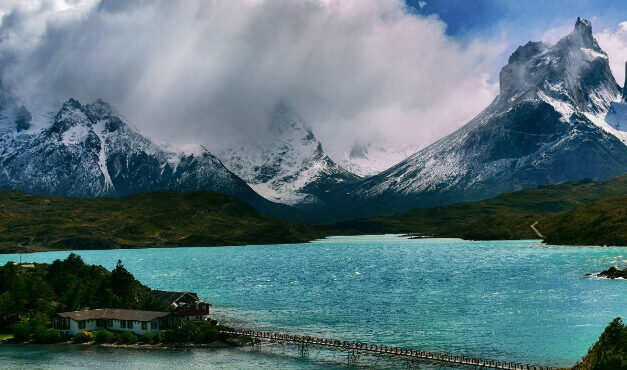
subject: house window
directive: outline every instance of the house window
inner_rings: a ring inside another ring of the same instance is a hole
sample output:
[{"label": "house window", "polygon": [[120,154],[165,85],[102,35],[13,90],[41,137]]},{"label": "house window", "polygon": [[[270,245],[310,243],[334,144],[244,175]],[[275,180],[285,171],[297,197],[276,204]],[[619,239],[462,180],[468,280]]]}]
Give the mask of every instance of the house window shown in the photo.
[{"label": "house window", "polygon": [[132,329],[133,327],[133,321],[129,321],[131,320],[127,321],[127,328]]},{"label": "house window", "polygon": [[84,329],[86,326],[86,322],[84,321],[79,321],[79,329]]},{"label": "house window", "polygon": [[151,322],[151,329],[157,329],[157,323],[158,322],[155,321]]},{"label": "house window", "polygon": [[122,320],[120,320],[120,327],[122,328],[126,328],[126,321]]},{"label": "house window", "polygon": [[141,322],[141,326],[142,330],[147,330],[147,322]]},{"label": "house window", "polygon": [[108,321],[107,319],[107,327],[113,327],[113,320],[109,319]]}]

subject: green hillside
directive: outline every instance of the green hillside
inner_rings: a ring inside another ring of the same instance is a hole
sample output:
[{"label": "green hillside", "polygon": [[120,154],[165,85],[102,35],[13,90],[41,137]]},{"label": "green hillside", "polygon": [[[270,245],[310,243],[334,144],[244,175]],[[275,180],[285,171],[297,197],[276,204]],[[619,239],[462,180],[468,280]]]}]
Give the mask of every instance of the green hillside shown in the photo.
[{"label": "green hillside", "polygon": [[23,251],[78,249],[96,249],[233,245],[304,242],[324,236],[311,226],[281,220],[262,214],[246,204],[230,196],[212,192],[183,193],[171,191],[147,193],[118,198],[81,199],[30,195],[16,191],[0,190],[0,253],[16,252],[20,243]]},{"label": "green hillside", "polygon": [[[580,209],[576,208],[598,201],[627,194],[627,174],[600,182],[589,180],[546,186],[504,194],[487,200],[455,204],[425,209],[418,209],[406,212],[320,226],[327,232],[337,234],[389,233],[415,233],[421,235],[444,237],[455,237],[478,240],[513,239],[532,239],[539,238],[529,226],[538,220],[537,228],[546,236],[552,236],[548,241],[553,243],[572,244],[603,244],[594,230],[612,229],[621,225],[620,214],[624,216],[625,208],[624,202],[602,202],[597,205]],[[582,212],[576,224],[569,220],[578,212]],[[580,228],[582,233],[571,233],[569,229]],[[574,235],[573,239],[567,242],[563,235]],[[592,217],[591,212],[596,212],[598,217]],[[603,214],[608,219],[602,224]],[[613,239],[614,244],[622,239]],[[577,209],[574,213],[563,213]],[[589,232],[584,239],[583,232]]]},{"label": "green hillside", "polygon": [[619,197],[598,201],[555,216],[547,216],[538,223],[537,227],[541,228],[546,237],[545,242],[552,244],[609,245],[627,246],[627,194]]},{"label": "green hillside", "polygon": [[172,191],[139,194],[120,198],[81,199],[30,195],[16,191],[0,190],[0,252],[84,249],[100,249],[292,243],[305,242],[328,235],[380,233],[414,233],[420,235],[482,240],[539,238],[529,226],[537,221],[537,229],[545,236],[548,243],[590,245],[627,245],[627,174],[619,177],[599,182],[588,180],[547,186],[505,194],[482,201],[455,204],[327,225],[314,226],[280,220],[260,213],[246,204],[230,196],[212,192],[185,193]]}]

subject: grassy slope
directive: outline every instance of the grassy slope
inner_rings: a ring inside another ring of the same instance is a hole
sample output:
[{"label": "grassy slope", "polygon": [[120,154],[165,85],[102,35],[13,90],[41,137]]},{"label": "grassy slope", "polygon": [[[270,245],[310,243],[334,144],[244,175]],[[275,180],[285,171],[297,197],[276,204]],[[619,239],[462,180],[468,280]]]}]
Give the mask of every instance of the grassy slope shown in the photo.
[{"label": "grassy slope", "polygon": [[[541,187],[504,194],[493,198],[481,201],[455,204],[427,209],[418,209],[407,212],[321,226],[321,229],[331,233],[357,234],[362,233],[415,233],[445,237],[459,237],[467,239],[528,239],[537,237],[530,227],[535,221],[539,221],[537,228],[546,235],[552,235],[550,242],[564,244],[603,244],[597,234],[609,228],[613,230],[621,225],[620,215],[625,213],[625,202],[609,201],[568,213],[562,213],[601,200],[627,194],[627,174],[618,177],[599,182],[589,180]],[[597,223],[603,219],[602,214],[617,220],[605,220],[607,228]],[[578,234],[570,231],[575,228],[589,231],[585,239],[583,232]],[[565,241],[564,235],[575,235],[576,239]],[[574,223],[571,216],[578,212],[582,213]],[[598,218],[587,215],[594,210],[598,212]],[[622,244],[627,242],[623,235]]]},{"label": "grassy slope", "polygon": [[627,245],[627,195],[595,202],[552,217],[544,217],[537,226],[538,228],[542,224],[543,231],[547,237],[544,242],[555,244],[605,245]]},{"label": "grassy slope", "polygon": [[29,195],[16,191],[0,190],[0,252],[16,252],[18,242],[28,251],[59,249],[98,249],[258,244],[303,242],[333,234],[396,233],[418,233],[426,235],[472,239],[521,239],[538,238],[528,226],[538,220],[537,228],[548,237],[546,241],[554,244],[626,245],[627,175],[599,182],[583,181],[548,186],[505,194],[482,201],[456,204],[315,227],[281,220],[262,214],[246,204],[232,197],[212,192],[183,193],[171,191],[141,194],[119,198],[79,199]]},{"label": "grassy slope", "polygon": [[26,250],[136,248],[153,247],[230,245],[305,242],[323,236],[318,230],[306,225],[284,221],[262,214],[246,204],[230,196],[212,192],[183,193],[171,191],[141,194],[119,198],[79,199],[29,195],[16,191],[0,190],[0,253],[17,251],[16,244],[21,242]]}]

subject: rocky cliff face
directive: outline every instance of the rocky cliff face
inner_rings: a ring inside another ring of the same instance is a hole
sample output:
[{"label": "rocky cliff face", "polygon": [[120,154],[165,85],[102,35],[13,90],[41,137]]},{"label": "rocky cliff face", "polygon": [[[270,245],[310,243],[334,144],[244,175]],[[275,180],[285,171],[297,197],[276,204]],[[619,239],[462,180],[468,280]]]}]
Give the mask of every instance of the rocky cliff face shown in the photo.
[{"label": "rocky cliff face", "polygon": [[512,55],[500,74],[501,90],[499,96],[482,112],[462,128],[387,170],[360,183],[343,195],[337,195],[336,202],[341,204],[335,218],[348,218],[485,198],[502,193],[540,185],[589,178],[600,179],[623,174],[627,169],[627,150],[623,125],[611,124],[613,118],[622,107],[621,92],[610,71],[607,56],[594,40],[589,22],[579,17],[573,32],[554,45],[538,42],[531,42],[518,48]]}]

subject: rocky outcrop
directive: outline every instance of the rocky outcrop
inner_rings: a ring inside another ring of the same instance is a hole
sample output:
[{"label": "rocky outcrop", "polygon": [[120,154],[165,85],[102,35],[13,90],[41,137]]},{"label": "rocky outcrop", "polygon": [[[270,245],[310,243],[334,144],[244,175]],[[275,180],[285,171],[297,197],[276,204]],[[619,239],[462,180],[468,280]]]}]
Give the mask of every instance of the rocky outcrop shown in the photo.
[{"label": "rocky outcrop", "polygon": [[612,266],[607,270],[600,272],[601,273],[588,274],[584,275],[587,276],[600,277],[610,279],[622,279],[627,280],[627,268],[621,269],[623,270],[617,269],[618,268]]}]

